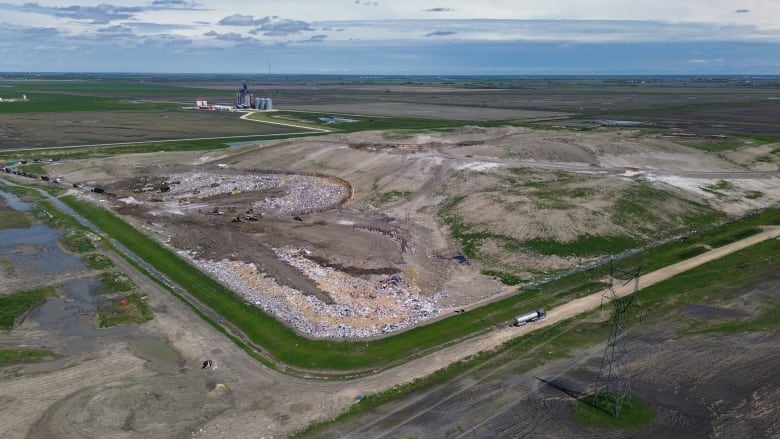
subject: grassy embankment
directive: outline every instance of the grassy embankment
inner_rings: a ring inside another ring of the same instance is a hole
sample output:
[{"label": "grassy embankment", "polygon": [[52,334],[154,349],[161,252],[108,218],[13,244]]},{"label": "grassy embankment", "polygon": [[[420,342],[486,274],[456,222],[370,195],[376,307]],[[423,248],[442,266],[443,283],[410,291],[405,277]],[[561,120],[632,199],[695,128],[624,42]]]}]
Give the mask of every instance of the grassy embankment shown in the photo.
[{"label": "grassy embankment", "polygon": [[[237,327],[254,343],[260,346],[281,362],[295,367],[324,370],[349,370],[387,367],[403,361],[413,355],[419,354],[494,326],[507,324],[517,313],[541,307],[549,307],[598,290],[603,286],[594,280],[606,274],[603,269],[575,275],[537,288],[531,289],[501,301],[390,337],[365,343],[330,340],[312,340],[299,336],[284,325],[254,306],[248,304],[226,288],[102,208],[82,203],[64,196],[65,202],[175,282],[186,287],[189,293]],[[759,217],[726,226],[716,231],[700,235],[684,243],[671,243],[661,251],[649,251],[644,259],[633,258],[625,263],[630,264],[642,261],[645,268],[654,269],[679,261],[679,253],[697,245],[714,245],[716,241],[742,232],[764,222],[780,224],[780,209]]]}]

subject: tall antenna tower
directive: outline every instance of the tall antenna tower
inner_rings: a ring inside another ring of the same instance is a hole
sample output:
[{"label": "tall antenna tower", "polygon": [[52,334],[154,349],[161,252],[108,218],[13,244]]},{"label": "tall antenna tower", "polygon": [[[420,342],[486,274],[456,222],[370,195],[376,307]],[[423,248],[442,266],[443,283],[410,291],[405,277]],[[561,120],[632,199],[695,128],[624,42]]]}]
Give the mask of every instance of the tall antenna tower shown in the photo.
[{"label": "tall antenna tower", "polygon": [[[634,307],[639,308],[639,313],[641,317],[641,308],[637,298],[640,272],[638,268],[630,271],[622,270],[615,267],[611,258],[610,261],[610,274],[608,290],[602,298],[602,306],[604,298],[608,298],[614,307],[611,332],[606,345],[595,390],[593,402],[595,406],[604,410],[616,418],[620,415],[621,410],[629,403],[631,394],[630,376],[626,373],[627,355],[628,351],[626,346],[627,326],[627,315],[630,308]],[[622,281],[622,286],[626,287],[633,282],[633,292],[621,297],[614,287],[615,280]]]}]

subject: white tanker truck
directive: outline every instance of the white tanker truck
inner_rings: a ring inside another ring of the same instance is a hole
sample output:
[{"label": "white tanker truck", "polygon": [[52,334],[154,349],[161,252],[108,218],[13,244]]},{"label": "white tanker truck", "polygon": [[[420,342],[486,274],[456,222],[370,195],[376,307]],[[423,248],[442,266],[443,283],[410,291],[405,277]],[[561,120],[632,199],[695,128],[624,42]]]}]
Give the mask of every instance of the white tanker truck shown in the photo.
[{"label": "white tanker truck", "polygon": [[534,322],[546,317],[546,313],[544,309],[538,309],[538,310],[519,316],[515,320],[515,326],[521,326],[527,324],[525,323]]}]

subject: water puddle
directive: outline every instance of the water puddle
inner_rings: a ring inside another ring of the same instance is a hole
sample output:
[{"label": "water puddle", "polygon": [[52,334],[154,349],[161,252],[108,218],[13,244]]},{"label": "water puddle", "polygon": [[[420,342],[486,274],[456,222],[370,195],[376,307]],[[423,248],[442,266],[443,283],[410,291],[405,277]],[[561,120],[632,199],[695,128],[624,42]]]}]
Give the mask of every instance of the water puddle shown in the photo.
[{"label": "water puddle", "polygon": [[42,224],[35,224],[28,228],[22,229],[0,229],[0,256],[6,256],[15,266],[13,271],[25,275],[45,275],[85,269],[85,266],[81,260],[61,250],[57,243],[57,239],[61,236],[61,232]]},{"label": "water puddle", "polygon": [[166,343],[158,338],[148,337],[139,337],[130,345],[136,354],[149,362],[149,367],[154,370],[161,373],[176,373],[183,361],[179,354]]},{"label": "water puddle", "polygon": [[470,262],[466,256],[459,254],[458,255],[452,256],[444,256],[438,255],[437,258],[443,260],[452,260],[457,262],[462,265],[470,265]]},{"label": "water puddle", "polygon": [[14,194],[0,191],[0,195],[5,199],[5,203],[10,209],[18,211],[27,211],[33,209],[33,204],[26,202],[22,201],[19,197]]},{"label": "water puddle", "polygon": [[62,289],[67,297],[51,299],[32,311],[28,318],[37,323],[42,330],[56,332],[65,339],[65,344],[62,353],[72,353],[81,352],[89,349],[93,341],[99,338],[129,334],[135,329],[131,327],[118,327],[103,329],[97,328],[96,319],[96,308],[101,299],[99,291],[102,282],[89,279],[76,279],[62,285]]}]

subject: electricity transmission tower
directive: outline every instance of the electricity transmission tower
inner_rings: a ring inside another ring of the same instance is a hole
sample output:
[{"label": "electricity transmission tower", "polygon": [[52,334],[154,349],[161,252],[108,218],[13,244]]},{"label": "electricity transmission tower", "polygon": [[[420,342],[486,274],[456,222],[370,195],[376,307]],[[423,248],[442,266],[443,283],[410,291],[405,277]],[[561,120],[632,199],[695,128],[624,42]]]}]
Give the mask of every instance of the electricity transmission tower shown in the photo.
[{"label": "electricity transmission tower", "polygon": [[[608,298],[614,307],[614,312],[611,331],[605,349],[595,390],[593,404],[606,411],[616,419],[622,410],[630,400],[630,376],[626,373],[627,355],[626,339],[627,333],[627,318],[628,310],[633,307],[640,308],[639,313],[641,317],[641,310],[637,297],[639,278],[639,269],[628,271],[616,268],[610,259],[610,274],[608,290],[602,298]],[[633,292],[622,297],[617,292],[614,287],[615,280],[621,281],[624,287],[633,282]]]}]

